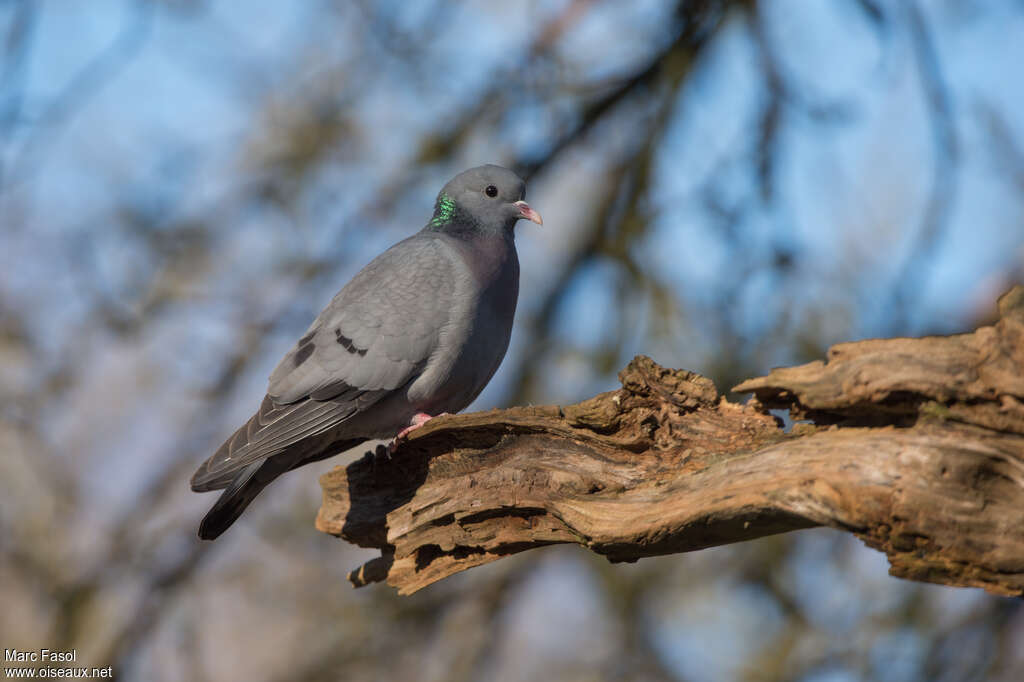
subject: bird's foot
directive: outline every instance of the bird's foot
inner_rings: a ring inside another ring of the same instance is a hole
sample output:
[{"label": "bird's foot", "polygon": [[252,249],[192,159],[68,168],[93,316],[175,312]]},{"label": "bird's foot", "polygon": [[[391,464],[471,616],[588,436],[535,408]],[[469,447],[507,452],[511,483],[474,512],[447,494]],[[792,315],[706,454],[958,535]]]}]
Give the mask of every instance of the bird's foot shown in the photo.
[{"label": "bird's foot", "polygon": [[398,444],[406,439],[409,433],[419,428],[435,417],[448,416],[447,412],[432,416],[426,413],[419,412],[412,417],[410,425],[399,432],[392,440],[388,446],[389,453],[393,453],[397,447]]},{"label": "bird's foot", "polygon": [[405,428],[397,434],[394,440],[399,441],[405,439],[409,433],[419,428],[433,418],[432,416],[426,413],[421,412],[415,414],[412,418],[409,426]]}]

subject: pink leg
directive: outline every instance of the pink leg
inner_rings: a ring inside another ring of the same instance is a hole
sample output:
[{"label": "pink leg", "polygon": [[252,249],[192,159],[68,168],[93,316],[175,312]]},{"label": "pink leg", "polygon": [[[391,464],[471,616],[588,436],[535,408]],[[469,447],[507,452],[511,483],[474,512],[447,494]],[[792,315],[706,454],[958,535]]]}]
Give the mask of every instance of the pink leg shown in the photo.
[{"label": "pink leg", "polygon": [[428,422],[428,421],[434,417],[426,413],[420,412],[414,415],[410,421],[410,425],[399,432],[395,438],[396,441],[403,439],[411,432]]},{"label": "pink leg", "polygon": [[[423,412],[419,412],[412,417],[410,425],[399,432],[391,442],[388,447],[389,451],[393,452],[399,442],[403,440],[413,431],[417,429],[435,417]],[[450,413],[442,413],[435,416],[447,416]]]}]

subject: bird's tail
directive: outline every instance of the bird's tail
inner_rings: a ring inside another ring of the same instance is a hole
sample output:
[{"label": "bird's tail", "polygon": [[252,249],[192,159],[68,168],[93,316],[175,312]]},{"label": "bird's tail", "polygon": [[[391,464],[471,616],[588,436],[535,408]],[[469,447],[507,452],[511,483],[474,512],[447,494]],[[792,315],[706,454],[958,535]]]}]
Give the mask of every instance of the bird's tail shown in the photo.
[{"label": "bird's tail", "polygon": [[199,538],[206,540],[214,540],[232,525],[257,495],[277,477],[297,467],[339,454],[345,450],[358,444],[365,439],[354,439],[347,441],[335,441],[327,447],[314,450],[313,454],[297,457],[293,456],[289,457],[287,451],[262,460],[258,460],[241,469],[226,487],[214,505],[202,520],[199,530]]},{"label": "bird's tail", "polygon": [[224,490],[214,505],[202,520],[199,530],[199,537],[205,540],[213,540],[220,536],[241,514],[259,492],[275,478],[286,471],[287,467],[281,469],[278,458],[273,457],[254,462],[241,470]]}]

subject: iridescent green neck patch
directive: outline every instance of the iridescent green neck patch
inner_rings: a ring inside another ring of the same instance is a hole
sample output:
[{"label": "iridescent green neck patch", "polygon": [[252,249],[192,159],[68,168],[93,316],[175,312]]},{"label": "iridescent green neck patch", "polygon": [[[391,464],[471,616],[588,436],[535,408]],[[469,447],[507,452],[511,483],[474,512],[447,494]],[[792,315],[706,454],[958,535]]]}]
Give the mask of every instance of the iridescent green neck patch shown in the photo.
[{"label": "iridescent green neck patch", "polygon": [[429,223],[433,226],[440,226],[450,222],[455,212],[455,203],[452,198],[445,194],[441,194],[438,200],[434,216]]}]

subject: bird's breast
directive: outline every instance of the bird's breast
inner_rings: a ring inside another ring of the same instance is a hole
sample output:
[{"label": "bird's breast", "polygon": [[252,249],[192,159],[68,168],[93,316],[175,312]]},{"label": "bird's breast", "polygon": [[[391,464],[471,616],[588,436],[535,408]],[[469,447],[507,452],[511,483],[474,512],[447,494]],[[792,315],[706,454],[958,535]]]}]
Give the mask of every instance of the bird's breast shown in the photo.
[{"label": "bird's breast", "polygon": [[479,394],[498,368],[508,347],[518,294],[519,267],[514,245],[500,237],[489,237],[458,244],[455,252],[459,262],[453,264],[453,306],[439,336],[437,347],[420,378],[410,386],[409,399],[421,410],[432,414],[461,411]]}]

